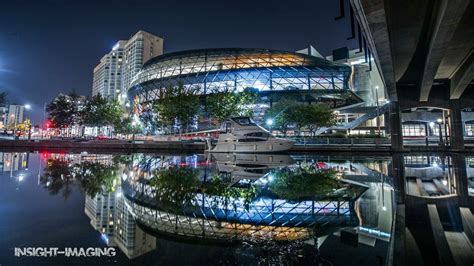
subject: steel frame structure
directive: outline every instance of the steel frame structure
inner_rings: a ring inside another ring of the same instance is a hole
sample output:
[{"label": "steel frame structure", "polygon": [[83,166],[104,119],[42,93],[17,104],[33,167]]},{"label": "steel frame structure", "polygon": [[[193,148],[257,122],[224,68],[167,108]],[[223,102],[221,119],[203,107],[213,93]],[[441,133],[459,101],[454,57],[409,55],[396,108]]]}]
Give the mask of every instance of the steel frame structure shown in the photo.
[{"label": "steel frame structure", "polygon": [[314,227],[322,224],[336,226],[358,226],[358,220],[354,212],[353,206],[356,199],[320,200],[306,200],[294,202],[283,199],[271,198],[258,196],[247,206],[241,198],[224,198],[220,196],[210,195],[203,193],[196,193],[190,205],[182,206],[177,210],[166,210],[160,207],[160,202],[156,199],[154,188],[149,185],[146,178],[142,177],[134,180],[128,179],[122,183],[122,187],[128,208],[139,224],[163,233],[194,238],[204,238],[214,240],[237,241],[254,239],[255,240],[283,240],[287,241],[311,237]]},{"label": "steel frame structure", "polygon": [[204,95],[225,90],[240,91],[250,88],[263,92],[267,91],[316,90],[349,90],[348,81],[351,71],[349,66],[335,63],[319,58],[302,54],[283,51],[264,49],[248,49],[227,48],[223,49],[207,49],[186,51],[167,54],[153,58],[144,64],[143,68],[133,79],[128,93],[130,99],[135,99],[140,103],[146,103],[162,97],[163,88],[180,85],[186,88],[195,90],[200,94]]}]

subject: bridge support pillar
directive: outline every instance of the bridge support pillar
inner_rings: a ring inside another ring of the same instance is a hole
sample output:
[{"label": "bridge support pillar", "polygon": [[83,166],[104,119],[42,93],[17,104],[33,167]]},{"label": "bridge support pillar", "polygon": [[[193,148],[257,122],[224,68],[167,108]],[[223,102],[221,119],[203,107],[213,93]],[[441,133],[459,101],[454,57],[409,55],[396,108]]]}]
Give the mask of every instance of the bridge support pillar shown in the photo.
[{"label": "bridge support pillar", "polygon": [[451,102],[450,119],[451,117],[450,138],[450,145],[452,149],[464,149],[464,132],[462,118],[462,111],[459,107],[459,101],[457,100],[452,100]]},{"label": "bridge support pillar", "polygon": [[456,186],[456,193],[458,194],[459,200],[460,205],[465,207],[469,205],[469,201],[468,182],[466,166],[466,159],[464,154],[454,153],[452,155],[452,161]]},{"label": "bridge support pillar", "polygon": [[400,108],[399,103],[394,101],[390,103],[389,119],[390,121],[390,132],[392,149],[395,150],[399,150],[403,149],[403,141],[402,130],[401,119]]},{"label": "bridge support pillar", "polygon": [[405,172],[404,157],[402,153],[395,153],[392,157],[391,167],[389,171],[390,171],[390,176],[392,176],[394,180],[394,184],[396,203],[399,204],[405,204],[406,193],[405,184]]}]

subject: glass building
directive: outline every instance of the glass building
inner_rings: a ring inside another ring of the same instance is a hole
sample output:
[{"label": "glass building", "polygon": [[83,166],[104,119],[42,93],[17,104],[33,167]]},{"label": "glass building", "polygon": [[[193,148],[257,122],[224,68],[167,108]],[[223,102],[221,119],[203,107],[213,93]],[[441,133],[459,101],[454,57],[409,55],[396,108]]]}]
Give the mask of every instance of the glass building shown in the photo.
[{"label": "glass building", "polygon": [[360,98],[350,91],[348,83],[351,70],[349,66],[332,62],[312,56],[290,52],[266,49],[249,49],[223,48],[221,49],[208,49],[184,51],[166,54],[153,58],[144,64],[143,68],[132,80],[128,94],[129,98],[141,104],[145,104],[159,98],[164,87],[181,85],[186,88],[195,90],[202,95],[208,94],[225,90],[242,91],[249,88],[258,90],[263,97],[276,94],[276,97],[267,97],[268,102],[276,101],[288,94],[297,94],[302,102],[329,102],[333,108],[363,102]]}]

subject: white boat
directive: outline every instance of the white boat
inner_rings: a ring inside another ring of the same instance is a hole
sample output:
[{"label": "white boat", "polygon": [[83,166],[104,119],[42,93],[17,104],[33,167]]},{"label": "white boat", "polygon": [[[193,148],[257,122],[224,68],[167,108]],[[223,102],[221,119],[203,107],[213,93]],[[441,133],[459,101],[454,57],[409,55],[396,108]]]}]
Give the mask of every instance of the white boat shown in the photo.
[{"label": "white boat", "polygon": [[287,151],[293,146],[294,142],[290,140],[273,137],[269,132],[256,124],[248,117],[236,117],[222,123],[219,136],[216,145],[210,145],[209,143],[210,152],[222,152],[227,153],[231,152],[238,153],[266,153]]},{"label": "white boat", "polygon": [[278,169],[294,163],[293,159],[288,154],[263,154],[259,153],[255,154],[245,153],[213,153],[212,156],[217,165],[217,168],[220,174],[225,174],[230,180],[230,184],[233,185],[243,180],[247,180],[251,182],[257,180],[274,169]]}]

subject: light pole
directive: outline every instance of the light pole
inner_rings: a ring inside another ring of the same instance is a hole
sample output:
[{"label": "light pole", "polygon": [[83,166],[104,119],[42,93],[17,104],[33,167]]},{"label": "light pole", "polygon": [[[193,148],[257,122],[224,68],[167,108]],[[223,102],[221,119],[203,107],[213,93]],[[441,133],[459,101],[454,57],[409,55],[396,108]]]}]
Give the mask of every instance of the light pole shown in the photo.
[{"label": "light pole", "polygon": [[47,103],[45,102],[43,105],[43,122],[41,127],[42,131],[41,130],[42,134],[42,140],[44,137],[44,132],[45,128],[47,131],[46,120],[46,107]]},{"label": "light pole", "polygon": [[378,119],[380,119],[379,115],[380,117],[379,103],[378,92],[379,86],[375,86],[376,103],[377,116],[376,123],[377,123],[378,135],[380,135],[380,120]]},{"label": "light pole", "polygon": [[[28,129],[28,140],[31,140],[31,130],[32,126],[31,123],[31,119],[30,122]],[[24,106],[25,110],[29,110],[31,109],[31,105],[29,104],[25,104]]]},{"label": "light pole", "polygon": [[274,122],[273,119],[269,118],[270,119],[267,119],[266,123],[269,127],[270,134],[272,134],[272,126]]},{"label": "light pole", "polygon": [[[17,126],[16,115],[14,114],[10,114],[10,116],[13,120],[14,126],[13,131],[13,135],[15,141],[16,139],[16,130]],[[16,107],[15,110],[16,112]]]},{"label": "light pole", "polygon": [[441,126],[442,120],[443,119],[439,118],[438,117],[437,122],[439,130],[439,145],[442,146],[443,146],[443,143],[442,128]]}]

